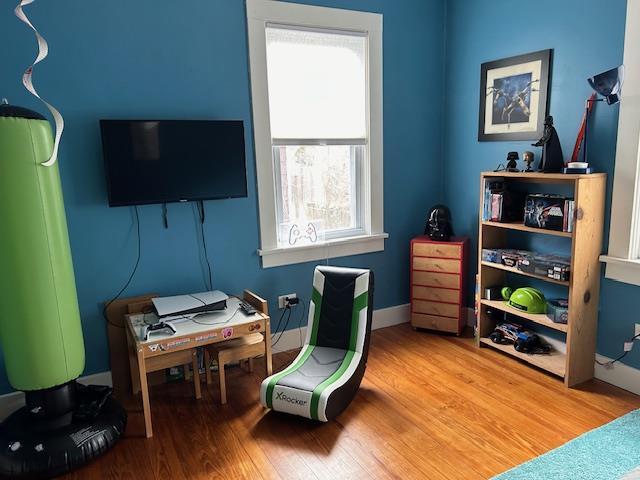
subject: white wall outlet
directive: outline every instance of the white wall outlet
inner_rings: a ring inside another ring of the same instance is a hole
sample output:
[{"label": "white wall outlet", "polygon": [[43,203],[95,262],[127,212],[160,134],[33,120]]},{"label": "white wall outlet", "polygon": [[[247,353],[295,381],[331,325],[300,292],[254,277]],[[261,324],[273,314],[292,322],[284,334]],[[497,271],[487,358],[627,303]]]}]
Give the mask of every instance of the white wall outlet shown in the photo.
[{"label": "white wall outlet", "polygon": [[634,336],[636,336],[640,335],[640,323],[636,323],[635,326],[635,332]]},{"label": "white wall outlet", "polygon": [[631,351],[633,347],[633,342],[625,342],[624,345],[624,351],[627,352]]},{"label": "white wall outlet", "polygon": [[[292,298],[297,298],[297,294],[295,293],[289,293],[291,294],[282,295],[278,297],[278,305],[279,309],[283,309],[287,307],[288,303],[287,298],[291,299]],[[293,308],[296,305],[292,305]]]}]

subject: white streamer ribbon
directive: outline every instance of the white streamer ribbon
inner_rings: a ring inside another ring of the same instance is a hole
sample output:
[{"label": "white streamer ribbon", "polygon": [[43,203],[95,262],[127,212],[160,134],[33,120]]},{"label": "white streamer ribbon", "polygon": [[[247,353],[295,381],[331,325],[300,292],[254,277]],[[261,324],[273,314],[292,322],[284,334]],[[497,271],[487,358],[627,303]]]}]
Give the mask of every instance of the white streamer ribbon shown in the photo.
[{"label": "white streamer ribbon", "polygon": [[40,97],[33,85],[32,78],[33,70],[35,66],[46,58],[48,54],[48,45],[45,39],[40,34],[27,17],[22,8],[34,2],[36,0],[21,0],[14,12],[17,17],[34,31],[38,44],[38,54],[32,65],[29,66],[25,71],[22,78],[23,85],[29,92],[43,102],[51,113],[54,119],[56,128],[54,146],[52,154],[48,161],[41,164],[44,166],[53,166],[57,160],[59,146],[64,127],[64,119],[57,109]]}]

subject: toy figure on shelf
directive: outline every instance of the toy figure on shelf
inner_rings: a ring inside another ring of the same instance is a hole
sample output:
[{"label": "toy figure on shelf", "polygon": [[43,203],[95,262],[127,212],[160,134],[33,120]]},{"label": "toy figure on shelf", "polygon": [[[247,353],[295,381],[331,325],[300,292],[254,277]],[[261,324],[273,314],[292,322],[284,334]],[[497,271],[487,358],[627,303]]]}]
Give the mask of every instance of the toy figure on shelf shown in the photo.
[{"label": "toy figure on shelf", "polygon": [[554,126],[553,125],[553,116],[546,116],[544,124],[544,132],[542,138],[531,146],[543,146],[543,151],[539,169],[540,170],[546,173],[561,173],[564,166],[564,163],[562,151],[558,135]]},{"label": "toy figure on shelf", "polygon": [[509,172],[519,172],[519,169],[517,167],[517,160],[519,160],[519,157],[518,152],[509,152],[507,156],[507,160],[508,162],[506,166],[506,170]]},{"label": "toy figure on shelf", "polygon": [[451,224],[451,217],[450,210],[444,205],[435,205],[430,211],[425,229],[424,234],[429,236],[430,239],[438,241],[449,241],[454,234]]},{"label": "toy figure on shelf", "polygon": [[532,172],[534,171],[531,165],[534,161],[534,153],[529,151],[525,151],[524,153],[523,151],[523,159],[527,166],[525,172]]}]

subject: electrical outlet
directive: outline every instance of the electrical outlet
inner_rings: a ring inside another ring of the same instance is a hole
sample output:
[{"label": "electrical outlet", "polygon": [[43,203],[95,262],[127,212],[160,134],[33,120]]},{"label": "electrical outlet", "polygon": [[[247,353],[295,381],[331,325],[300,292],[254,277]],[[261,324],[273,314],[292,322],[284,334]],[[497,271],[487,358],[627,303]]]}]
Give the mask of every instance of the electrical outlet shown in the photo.
[{"label": "electrical outlet", "polygon": [[640,335],[640,324],[638,323],[636,323],[635,326],[635,332],[634,336],[636,336]]},{"label": "electrical outlet", "polygon": [[[287,307],[288,303],[287,299],[296,298],[297,298],[297,294],[295,293],[289,293],[291,294],[282,295],[278,297],[278,305],[279,309],[283,309]],[[293,308],[296,305],[292,305]]]}]

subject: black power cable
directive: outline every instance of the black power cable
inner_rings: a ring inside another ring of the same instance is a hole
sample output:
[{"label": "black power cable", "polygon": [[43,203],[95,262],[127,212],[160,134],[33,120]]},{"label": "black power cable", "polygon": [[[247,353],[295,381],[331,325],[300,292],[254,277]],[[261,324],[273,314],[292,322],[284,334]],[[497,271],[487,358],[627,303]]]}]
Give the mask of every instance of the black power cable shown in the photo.
[{"label": "black power cable", "polygon": [[[287,320],[286,318],[285,324],[278,338],[272,344],[272,348],[276,346],[282,338],[291,318],[291,307],[287,307],[285,311],[285,312],[288,311]],[[279,325],[279,323],[277,328],[278,330]],[[277,334],[277,329],[276,332]],[[275,333],[274,336],[275,338]]]},{"label": "black power cable", "polygon": [[[603,366],[610,366],[624,358],[629,352],[630,350],[623,352],[621,355],[614,359],[606,362],[601,362],[597,360],[596,361],[597,364]],[[633,342],[634,341],[638,338],[640,338],[640,334],[633,336],[629,341],[629,342]]]},{"label": "black power cable", "polygon": [[302,326],[305,318],[306,310],[306,303],[303,299],[299,301],[303,303],[303,309],[301,317],[299,321],[299,328],[298,326],[299,332],[300,343],[301,347],[303,345],[302,332]]},{"label": "black power cable", "polygon": [[208,285],[204,286],[210,290],[213,290],[212,279],[212,272],[211,265],[209,260],[206,240],[204,231],[205,221],[205,209],[204,202],[201,200],[197,202],[197,208],[199,216],[200,224],[201,241],[202,243],[203,251],[208,271]]},{"label": "black power cable", "polygon": [[136,222],[137,242],[137,258],[133,269],[126,283],[117,294],[117,295],[108,302],[105,305],[102,312],[104,319],[112,326],[120,328],[124,328],[124,325],[119,325],[110,321],[106,313],[108,308],[127,290],[137,271],[141,257],[141,245],[140,224],[138,207],[134,205],[134,217]]},{"label": "black power cable", "polygon": [[287,309],[284,309],[278,321],[274,330],[273,329],[272,340],[273,340],[279,331],[280,326],[283,318],[287,312]]},{"label": "black power cable", "polygon": [[162,206],[162,214],[164,230],[169,228],[168,221],[168,214],[167,205],[165,202]]}]

